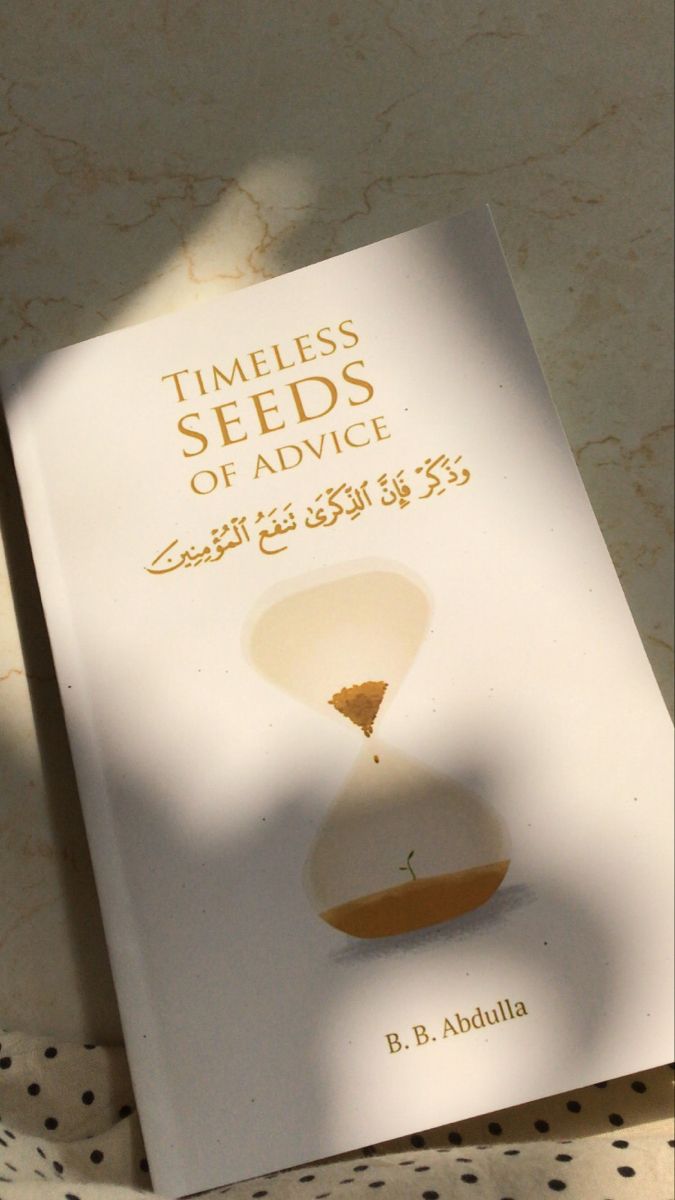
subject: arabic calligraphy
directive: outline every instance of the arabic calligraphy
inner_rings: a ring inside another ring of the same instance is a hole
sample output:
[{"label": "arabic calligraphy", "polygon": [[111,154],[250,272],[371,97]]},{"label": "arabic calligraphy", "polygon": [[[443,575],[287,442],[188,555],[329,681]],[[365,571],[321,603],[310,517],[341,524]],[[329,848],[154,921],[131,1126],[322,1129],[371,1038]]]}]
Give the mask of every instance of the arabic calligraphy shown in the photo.
[{"label": "arabic calligraphy", "polygon": [[289,537],[302,526],[310,530],[331,528],[344,519],[351,521],[359,519],[368,511],[378,507],[391,510],[402,509],[417,501],[424,501],[447,492],[450,487],[461,488],[471,480],[471,472],[462,463],[462,454],[451,460],[447,454],[442,453],[434,457],[430,456],[410,471],[402,468],[392,474],[384,471],[374,481],[364,480],[357,484],[344,482],[327,488],[306,505],[304,515],[298,520],[293,500],[280,508],[276,506],[268,511],[259,510],[251,522],[246,515],[233,516],[221,526],[212,529],[204,545],[194,544],[178,550],[179,539],[175,538],[158,553],[144,570],[151,575],[165,575],[182,568],[194,568],[204,564],[219,562],[227,553],[247,544],[256,544],[259,551],[268,557],[288,550]]}]

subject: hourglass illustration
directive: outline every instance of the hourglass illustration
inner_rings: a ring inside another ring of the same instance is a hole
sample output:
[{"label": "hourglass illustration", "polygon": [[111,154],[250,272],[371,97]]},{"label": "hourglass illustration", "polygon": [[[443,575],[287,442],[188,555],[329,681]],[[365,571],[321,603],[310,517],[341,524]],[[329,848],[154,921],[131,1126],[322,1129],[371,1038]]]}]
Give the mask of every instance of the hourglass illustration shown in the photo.
[{"label": "hourglass illustration", "polygon": [[377,735],[425,638],[432,606],[424,584],[395,563],[357,563],[298,581],[263,607],[252,622],[247,639],[249,657],[263,676],[304,704],[322,712],[328,720],[348,723],[354,733],[355,759],[353,770],[322,824],[306,861],[303,882],[309,899],[318,916],[334,928],[357,938],[376,938],[401,934],[450,920],[484,904],[501,884],[509,867],[508,835],[500,819],[481,797],[449,777],[398,751]]}]

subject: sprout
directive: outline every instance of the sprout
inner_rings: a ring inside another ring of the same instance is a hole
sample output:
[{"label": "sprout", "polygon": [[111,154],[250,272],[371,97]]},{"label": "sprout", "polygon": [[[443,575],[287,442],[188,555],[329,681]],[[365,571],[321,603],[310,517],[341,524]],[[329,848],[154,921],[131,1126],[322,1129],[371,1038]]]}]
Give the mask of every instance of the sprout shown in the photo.
[{"label": "sprout", "polygon": [[411,864],[411,860],[415,852],[414,850],[411,850],[408,855],[404,866],[400,866],[399,869],[401,871],[408,871],[410,874],[412,879],[415,880],[417,878],[414,870]]}]

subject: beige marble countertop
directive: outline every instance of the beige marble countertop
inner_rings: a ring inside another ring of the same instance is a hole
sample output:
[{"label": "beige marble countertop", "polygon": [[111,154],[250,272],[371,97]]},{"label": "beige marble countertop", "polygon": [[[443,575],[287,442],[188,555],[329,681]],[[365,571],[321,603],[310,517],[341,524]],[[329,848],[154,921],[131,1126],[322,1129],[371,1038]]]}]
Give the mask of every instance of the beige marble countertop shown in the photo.
[{"label": "beige marble countertop", "polygon": [[[667,695],[672,684],[670,298],[670,14],[660,1],[502,0],[487,5],[459,0],[234,0],[119,0],[112,5],[76,0],[27,5],[12,0],[1,9],[0,148],[2,167],[0,362],[9,362],[222,293],[484,202],[491,204],[518,293],[552,391],[655,672]],[[119,1026],[55,682],[7,451],[3,446],[1,504],[7,563],[0,568],[0,1025],[62,1038],[119,1041]]]}]

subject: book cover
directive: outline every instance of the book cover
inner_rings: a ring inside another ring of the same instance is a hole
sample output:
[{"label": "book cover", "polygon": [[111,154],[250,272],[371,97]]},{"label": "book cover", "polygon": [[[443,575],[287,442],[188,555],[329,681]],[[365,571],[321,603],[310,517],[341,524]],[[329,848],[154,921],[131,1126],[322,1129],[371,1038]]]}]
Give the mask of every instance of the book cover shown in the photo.
[{"label": "book cover", "polygon": [[60,350],[2,376],[7,418],[68,727],[153,1184],[169,1194],[185,1194],[658,1064],[670,1057],[672,1033],[672,727],[541,374],[487,209],[415,230],[198,307]]}]

